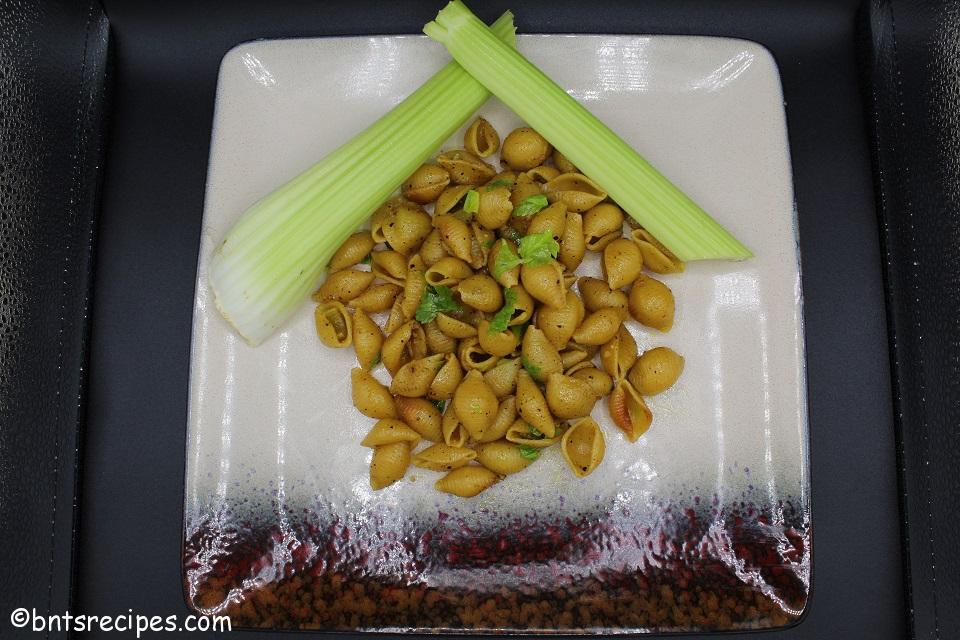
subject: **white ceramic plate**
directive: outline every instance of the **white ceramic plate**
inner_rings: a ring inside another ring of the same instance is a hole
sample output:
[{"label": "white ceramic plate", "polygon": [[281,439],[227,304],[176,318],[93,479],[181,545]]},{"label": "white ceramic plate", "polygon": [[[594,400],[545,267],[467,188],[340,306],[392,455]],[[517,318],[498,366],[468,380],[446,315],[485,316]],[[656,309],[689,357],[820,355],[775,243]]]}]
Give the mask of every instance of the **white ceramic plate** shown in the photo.
[{"label": "white ceramic plate", "polygon": [[[727,566],[743,587],[774,603],[770,611],[705,625],[668,618],[656,625],[611,614],[594,626],[546,616],[539,627],[562,630],[583,627],[611,630],[757,627],[790,622],[804,607],[795,593],[786,604],[759,569],[754,576],[726,535],[732,513],[757,517],[776,545],[793,544],[790,531],[802,538],[802,553],[781,553],[776,564],[791,573],[804,598],[809,584],[807,437],[800,276],[791,175],[778,69],[768,51],[755,44],[729,38],[533,35],[520,37],[520,50],[630,143],[757,254],[745,263],[696,263],[680,275],[663,277],[678,299],[675,329],[665,335],[629,323],[641,349],[667,344],[687,358],[684,374],[674,389],[648,400],[655,417],[650,431],[634,445],[623,437],[599,402],[593,414],[606,433],[606,456],[599,470],[584,480],[574,479],[553,447],[532,467],[469,501],[438,493],[431,486],[439,474],[412,468],[406,479],[379,493],[369,490],[369,451],[358,444],[373,422],[352,408],[348,372],[355,364],[353,350],[327,350],[317,339],[308,303],[286,328],[256,349],[242,343],[215,310],[205,271],[213,247],[246,207],[362,130],[449,61],[441,46],[419,36],[265,41],[238,46],[224,58],[219,80],[194,313],[185,511],[187,579],[194,604],[203,610],[231,610],[242,622],[256,623],[264,614],[237,614],[258,589],[315,564],[322,535],[304,530],[335,521],[362,538],[359,549],[387,531],[402,535],[445,527],[445,513],[471,531],[504,530],[519,517],[544,525],[582,516],[620,528],[680,534],[663,514],[687,508],[700,513],[696,538],[711,548],[701,553]],[[566,581],[595,577],[600,569],[642,575],[654,564],[641,541],[561,574],[534,560],[517,576],[515,564],[483,563],[481,592],[504,584],[547,592]],[[478,579],[476,566],[438,562],[414,571],[406,567],[418,552],[354,560],[350,572],[443,592]],[[203,586],[239,556],[222,538],[224,530],[253,539],[267,529],[281,532],[282,554],[274,541],[261,543],[272,560],[210,596]],[[441,618],[393,624],[361,613],[354,625],[323,616],[276,618],[276,627],[308,623],[365,628],[504,627],[488,621],[471,625]],[[504,136],[521,121],[493,97],[479,111]],[[299,565],[292,549],[314,548]],[[586,261],[584,274],[600,273],[595,259]],[[462,147],[462,129],[444,148]]]}]

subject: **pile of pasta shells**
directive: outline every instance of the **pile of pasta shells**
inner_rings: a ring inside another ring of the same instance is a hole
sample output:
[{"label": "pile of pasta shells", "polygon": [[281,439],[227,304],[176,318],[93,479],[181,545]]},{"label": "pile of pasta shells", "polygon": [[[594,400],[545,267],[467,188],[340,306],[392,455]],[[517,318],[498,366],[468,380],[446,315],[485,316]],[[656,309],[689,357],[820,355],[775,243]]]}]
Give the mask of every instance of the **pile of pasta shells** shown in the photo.
[{"label": "pile of pasta shells", "polygon": [[[359,365],[351,371],[352,401],[360,412],[376,421],[361,444],[372,449],[369,484],[377,491],[403,478],[411,465],[445,473],[435,484],[437,490],[468,498],[536,462],[542,449],[558,445],[573,475],[582,479],[596,469],[605,454],[604,432],[590,416],[597,402],[605,400],[612,420],[632,443],[649,429],[654,418],[644,398],[671,388],[682,372],[684,359],[666,346],[641,353],[624,323],[630,319],[658,332],[668,332],[674,323],[674,294],[664,283],[644,272],[677,273],[685,266],[644,229],[634,224],[594,181],[584,175],[538,133],[526,126],[514,130],[502,141],[490,122],[478,117],[466,130],[463,149],[448,150],[418,169],[402,186],[400,195],[383,204],[372,216],[369,230],[355,233],[337,250],[329,266],[329,276],[314,295],[316,328],[321,342],[332,348],[354,347]],[[599,252],[604,278],[577,277],[577,270],[588,251]],[[392,378],[387,387],[371,371],[382,364]],[[502,170],[498,171],[490,160],[499,150]]]}]

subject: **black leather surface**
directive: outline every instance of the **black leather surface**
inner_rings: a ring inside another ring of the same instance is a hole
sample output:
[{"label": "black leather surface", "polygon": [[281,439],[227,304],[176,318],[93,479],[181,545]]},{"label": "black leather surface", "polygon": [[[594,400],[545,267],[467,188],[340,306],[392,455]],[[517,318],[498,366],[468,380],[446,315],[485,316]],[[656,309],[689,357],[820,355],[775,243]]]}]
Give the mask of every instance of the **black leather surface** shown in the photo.
[{"label": "black leather surface", "polygon": [[38,612],[61,612],[69,607],[77,482],[77,452],[87,345],[91,253],[101,141],[108,31],[107,21],[96,2],[65,0],[0,0],[0,568],[0,637],[17,635],[7,619],[16,607],[36,608]]},{"label": "black leather surface", "polygon": [[913,635],[918,639],[960,638],[960,477],[956,471],[960,462],[960,3],[953,1],[892,2],[885,0],[870,5],[870,66],[869,87],[874,113],[874,148],[881,212],[901,473],[902,500]]}]

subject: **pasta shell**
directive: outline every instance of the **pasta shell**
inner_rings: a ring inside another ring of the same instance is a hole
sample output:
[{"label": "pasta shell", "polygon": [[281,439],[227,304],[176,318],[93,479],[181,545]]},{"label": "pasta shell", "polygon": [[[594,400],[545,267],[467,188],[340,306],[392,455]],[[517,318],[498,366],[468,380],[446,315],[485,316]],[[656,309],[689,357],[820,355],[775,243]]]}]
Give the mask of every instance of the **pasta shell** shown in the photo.
[{"label": "pasta shell", "polygon": [[[524,173],[520,173],[517,177],[511,189],[511,202],[514,208],[515,208],[527,198],[531,196],[541,194],[541,185],[528,175]],[[529,224],[529,218],[519,218],[515,217],[511,219],[511,224],[516,223],[521,223],[525,226],[517,230],[525,234],[527,224]]]},{"label": "pasta shell", "polygon": [[363,414],[374,419],[397,418],[398,416],[394,401],[388,389],[368,372],[360,368],[353,368],[351,372],[352,401],[355,407]]},{"label": "pasta shell", "polygon": [[550,232],[554,240],[559,242],[565,232],[567,208],[562,202],[556,202],[546,207],[534,215],[527,230],[528,235]]},{"label": "pasta shell", "polygon": [[462,339],[459,347],[458,354],[462,365],[466,370],[471,371],[475,370],[481,372],[486,372],[495,366],[498,359],[498,357],[483,350],[476,335],[472,337]]},{"label": "pasta shell", "polygon": [[380,354],[384,339],[383,333],[378,325],[362,310],[356,310],[352,320],[352,327],[353,343],[356,355],[361,368],[368,370],[372,369],[380,359]]},{"label": "pasta shell", "polygon": [[412,201],[422,205],[435,201],[443,190],[450,184],[450,174],[442,167],[431,164],[425,164],[420,167],[402,184],[401,189],[403,196]]},{"label": "pasta shell", "polygon": [[348,302],[348,306],[356,309],[360,309],[370,313],[380,312],[389,310],[394,303],[401,290],[400,286],[390,283],[374,284],[361,294]]},{"label": "pasta shell", "polygon": [[577,284],[583,302],[587,311],[594,312],[604,308],[610,307],[618,309],[625,313],[628,305],[627,295],[618,290],[612,290],[604,280],[588,277],[580,277]]},{"label": "pasta shell", "polygon": [[613,203],[600,203],[584,213],[583,225],[586,247],[594,251],[601,251],[611,242],[622,235],[624,216],[622,209]]},{"label": "pasta shell", "polygon": [[390,444],[405,443],[412,449],[420,440],[421,436],[402,421],[397,419],[381,419],[376,422],[360,444],[365,447],[373,447]]},{"label": "pasta shell", "polygon": [[623,318],[622,312],[618,309],[610,307],[606,307],[590,313],[577,328],[573,336],[573,340],[584,345],[601,345],[611,340],[617,333],[621,325]]},{"label": "pasta shell", "polygon": [[589,415],[599,397],[593,394],[593,388],[586,382],[580,379],[554,372],[547,380],[545,397],[549,408],[554,417],[564,420],[583,417]]},{"label": "pasta shell", "polygon": [[460,421],[473,439],[480,440],[486,431],[493,423],[499,404],[492,390],[488,387],[479,371],[473,370],[468,372],[463,381],[454,394],[452,405]]},{"label": "pasta shell", "polygon": [[613,379],[605,372],[592,366],[591,367],[589,362],[584,362],[586,366],[567,373],[573,377],[582,380],[591,386],[595,395],[599,398],[607,396],[611,391],[613,387]]},{"label": "pasta shell", "polygon": [[461,302],[475,309],[489,313],[494,313],[502,307],[504,302],[501,288],[493,278],[485,274],[476,274],[462,281],[456,286]]},{"label": "pasta shell", "polygon": [[587,476],[595,470],[602,460],[605,452],[605,443],[602,431],[593,418],[585,417],[571,426],[564,435],[561,444],[561,452],[574,474],[581,478]]},{"label": "pasta shell", "polygon": [[558,149],[554,148],[552,156],[554,165],[561,173],[575,173],[579,172],[576,166],[567,159]]},{"label": "pasta shell", "polygon": [[631,235],[632,239],[638,246],[642,254],[646,268],[659,274],[676,273],[684,271],[686,265],[647,231],[641,228],[632,230]]},{"label": "pasta shell", "polygon": [[628,301],[628,308],[632,317],[642,324],[664,332],[669,331],[673,326],[675,311],[675,301],[672,291],[663,283],[653,278],[641,274],[635,281],[630,291]]},{"label": "pasta shell", "polygon": [[514,313],[507,326],[516,326],[523,325],[530,321],[536,309],[536,305],[530,294],[521,286],[509,287],[515,290],[517,299],[516,299]]},{"label": "pasta shell", "polygon": [[470,222],[471,240],[471,259],[469,263],[473,268],[478,269],[482,268],[487,262],[489,255],[490,249],[494,243],[495,239],[494,233],[476,222]]},{"label": "pasta shell", "polygon": [[541,449],[551,446],[560,440],[562,436],[559,426],[553,437],[548,438],[541,432],[532,427],[523,420],[518,418],[508,430],[505,437],[507,441],[517,444]]},{"label": "pasta shell", "polygon": [[394,399],[399,416],[404,422],[425,439],[435,442],[443,441],[442,425],[442,417],[437,407],[431,402],[422,398],[412,398],[399,396]]},{"label": "pasta shell", "polygon": [[626,327],[621,324],[615,336],[600,348],[600,357],[603,368],[610,375],[617,379],[624,378],[636,361],[638,354],[636,342]]},{"label": "pasta shell", "polygon": [[517,179],[518,173],[515,171],[507,169],[495,175],[488,185],[489,185],[495,182],[504,181],[509,189]]},{"label": "pasta shell", "polygon": [[569,374],[574,367],[585,362],[589,362],[590,354],[583,346],[572,343],[559,353],[563,370]]},{"label": "pasta shell", "polygon": [[467,498],[475,496],[496,483],[499,478],[495,473],[484,467],[477,465],[468,465],[452,471],[435,483],[435,488],[439,491]]},{"label": "pasta shell", "polygon": [[433,471],[446,472],[462,467],[477,458],[477,452],[471,449],[451,446],[444,443],[436,443],[416,454],[413,458],[412,462],[414,466],[428,469]]},{"label": "pasta shell", "polygon": [[478,449],[476,458],[479,463],[497,474],[503,476],[519,472],[532,464],[535,458],[524,457],[521,453],[521,446],[504,440],[499,440],[481,445]]},{"label": "pasta shell", "polygon": [[313,297],[313,301],[322,302],[335,301],[345,303],[360,296],[373,282],[375,275],[371,272],[348,269],[330,274]]},{"label": "pasta shell", "polygon": [[397,208],[392,222],[383,227],[382,233],[386,242],[391,249],[407,256],[418,249],[423,241],[432,230],[431,218],[420,206],[414,203],[406,202]]},{"label": "pasta shell", "polygon": [[426,268],[433,266],[440,260],[448,255],[444,247],[438,230],[433,229],[427,236],[421,246],[418,254],[422,260]]},{"label": "pasta shell", "polygon": [[389,486],[403,478],[409,465],[411,456],[408,444],[404,442],[382,445],[374,448],[370,467],[370,485],[375,490],[380,490]]},{"label": "pasta shell", "polygon": [[327,302],[317,306],[315,310],[315,323],[318,336],[325,345],[332,348],[341,348],[349,346],[352,341],[352,323],[351,318],[341,302]]},{"label": "pasta shell", "polygon": [[407,262],[407,267],[408,271],[415,271],[424,272],[426,269],[425,263],[419,253],[414,253],[409,256]]},{"label": "pasta shell", "polygon": [[431,384],[439,371],[444,365],[444,357],[441,353],[427,357],[413,360],[403,365],[393,376],[390,389],[393,394],[413,398],[423,397],[427,394]]},{"label": "pasta shell", "polygon": [[440,331],[450,337],[460,339],[475,337],[477,333],[477,328],[463,321],[441,313],[437,315],[435,322]]},{"label": "pasta shell", "polygon": [[455,447],[462,447],[466,445],[469,435],[459,419],[454,408],[450,405],[443,414],[441,424],[443,439],[445,444]]},{"label": "pasta shell", "polygon": [[399,207],[404,202],[404,198],[393,198],[383,204],[372,214],[370,222],[371,226],[370,230],[371,236],[375,243],[382,243],[386,242],[386,238],[384,234],[384,229],[395,221],[396,212]]},{"label": "pasta shell", "polygon": [[490,180],[497,173],[493,167],[475,155],[465,150],[453,150],[440,154],[437,158],[438,164],[448,171],[454,184],[467,185],[480,185]]},{"label": "pasta shell", "polygon": [[461,382],[463,377],[463,370],[457,357],[453,353],[449,353],[445,356],[443,364],[431,383],[427,393],[427,397],[433,400],[443,400],[452,398],[454,392]]},{"label": "pasta shell", "polygon": [[517,418],[515,396],[509,396],[500,401],[494,420],[488,428],[478,440],[478,442],[489,442],[503,438],[508,430]]},{"label": "pasta shell", "polygon": [[628,373],[628,379],[641,395],[654,395],[669,389],[678,379],[684,369],[684,358],[668,347],[658,347],[642,353]]},{"label": "pasta shell", "polygon": [[473,258],[471,249],[472,237],[469,225],[464,221],[452,215],[442,215],[433,217],[433,225],[439,232],[445,248],[450,254],[469,264]]},{"label": "pasta shell", "polygon": [[512,169],[520,171],[526,171],[543,164],[552,151],[552,147],[546,139],[532,128],[526,127],[521,127],[514,130],[504,139],[501,152],[501,160]]},{"label": "pasta shell", "polygon": [[567,345],[576,329],[582,321],[585,315],[585,310],[582,302],[576,294],[570,291],[565,291],[565,304],[559,308],[552,308],[548,306],[541,307],[537,314],[536,325],[556,349],[564,349]]},{"label": "pasta shell", "polygon": [[521,367],[521,362],[519,358],[501,358],[495,366],[484,373],[484,379],[495,395],[498,399],[502,399],[513,394],[516,389],[517,375]]},{"label": "pasta shell", "polygon": [[573,212],[567,212],[563,236],[559,239],[560,248],[557,259],[569,273],[573,273],[581,264],[585,255],[586,247],[583,230],[583,222],[581,214]]},{"label": "pasta shell", "polygon": [[467,263],[457,257],[451,256],[445,256],[429,267],[425,273],[425,278],[428,283],[435,286],[441,285],[451,287],[455,285],[462,280],[472,275],[473,271]]},{"label": "pasta shell", "polygon": [[500,239],[494,244],[489,253],[488,258],[487,265],[489,273],[495,276],[498,283],[505,288],[509,288],[517,286],[519,282],[521,268],[519,264],[516,266],[497,274],[496,265],[500,252],[509,252],[516,259],[516,248],[505,239]]},{"label": "pasta shell", "polygon": [[556,167],[545,165],[540,165],[525,172],[528,176],[536,182],[543,184],[557,177],[561,172]]},{"label": "pasta shell", "polygon": [[396,251],[376,251],[371,254],[371,270],[379,279],[401,286],[405,284],[407,269],[407,260],[404,255]]},{"label": "pasta shell", "polygon": [[521,350],[523,367],[538,381],[545,381],[551,374],[561,372],[563,368],[562,361],[556,348],[548,339],[544,332],[535,326],[530,326],[524,333]]},{"label": "pasta shell", "polygon": [[648,430],[652,422],[652,414],[643,399],[628,380],[619,380],[608,398],[608,409],[613,422],[624,432],[629,441],[634,442]]},{"label": "pasta shell", "polygon": [[545,398],[534,380],[525,370],[520,370],[517,379],[516,403],[518,412],[525,422],[549,438],[554,436],[556,432],[556,425],[550,412]]},{"label": "pasta shell", "polygon": [[478,339],[480,347],[488,354],[498,357],[502,357],[510,354],[516,349],[518,342],[516,334],[510,329],[500,332],[490,332],[490,322],[482,319],[478,325]]},{"label": "pasta shell", "polygon": [[413,319],[426,291],[426,282],[424,272],[415,269],[411,269],[406,272],[405,279],[403,284],[404,288],[402,296],[401,309],[404,319],[408,320]]},{"label": "pasta shell", "polygon": [[602,267],[609,286],[613,290],[620,289],[632,283],[641,272],[643,264],[643,257],[637,244],[625,238],[618,238],[605,247],[603,253]]},{"label": "pasta shell", "polygon": [[393,333],[409,320],[404,314],[403,310],[406,305],[405,293],[401,292],[394,301],[385,324],[384,329],[385,334],[389,335]]},{"label": "pasta shell", "polygon": [[479,199],[478,210],[475,216],[475,220],[484,227],[491,230],[497,229],[508,222],[514,207],[511,201],[511,191],[506,185],[494,188],[484,187],[479,190]]},{"label": "pasta shell", "polygon": [[458,210],[462,209],[466,195],[474,187],[471,185],[453,185],[444,190],[438,198],[435,204],[434,211],[434,216],[441,216],[453,213]]},{"label": "pasta shell", "polygon": [[361,263],[371,252],[374,248],[375,244],[369,232],[365,231],[352,234],[336,251],[330,261],[329,266],[330,271],[335,272]]},{"label": "pasta shell", "polygon": [[578,173],[566,173],[558,176],[543,186],[545,194],[551,202],[562,202],[566,205],[568,210],[580,213],[588,210],[606,199],[607,193],[588,177]]},{"label": "pasta shell", "polygon": [[535,299],[550,307],[558,308],[562,307],[565,301],[566,293],[563,276],[563,267],[553,259],[546,263],[538,265],[524,264],[521,268],[521,281],[525,290]]},{"label": "pasta shell", "polygon": [[384,365],[392,375],[396,375],[400,368],[416,356],[423,357],[426,351],[426,341],[421,325],[415,321],[408,321],[403,324],[386,338],[381,349],[381,358]]},{"label": "pasta shell", "polygon": [[481,158],[485,158],[497,152],[500,147],[500,139],[498,134],[492,125],[485,118],[479,117],[466,129],[464,140],[464,146],[467,151]]},{"label": "pasta shell", "polygon": [[436,321],[431,321],[430,323],[423,325],[426,341],[428,348],[431,353],[440,353],[449,354],[455,352],[457,344],[456,339],[445,334],[438,328]]}]

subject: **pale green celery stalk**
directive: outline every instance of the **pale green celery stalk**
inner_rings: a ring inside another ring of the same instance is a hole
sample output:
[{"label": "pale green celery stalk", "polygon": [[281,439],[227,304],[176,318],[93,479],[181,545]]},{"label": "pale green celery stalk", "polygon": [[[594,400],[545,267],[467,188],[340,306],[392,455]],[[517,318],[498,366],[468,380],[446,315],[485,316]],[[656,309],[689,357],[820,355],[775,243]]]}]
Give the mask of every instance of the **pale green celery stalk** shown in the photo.
[{"label": "pale green celery stalk", "polygon": [[[255,347],[282,326],[315,288],[335,250],[423,162],[489,97],[489,92],[454,62],[450,63],[374,124],[310,168],[259,201],[246,210],[213,252],[208,274],[218,310],[249,344]],[[506,12],[491,27],[493,36],[514,47],[515,33],[511,12]]]},{"label": "pale green celery stalk", "polygon": [[484,24],[459,0],[454,0],[439,12],[435,20],[424,27],[425,34],[444,45],[461,66],[549,141],[586,174],[599,183],[619,205],[683,261],[706,259],[743,259],[752,256],[750,251],[597,118],[513,48],[502,45]]}]

